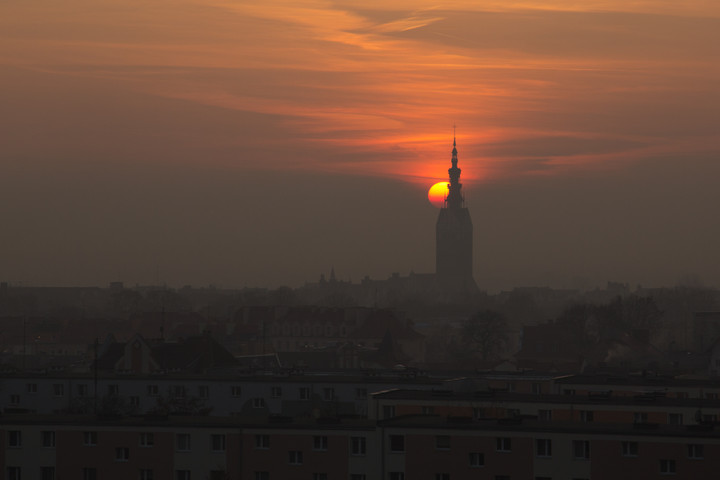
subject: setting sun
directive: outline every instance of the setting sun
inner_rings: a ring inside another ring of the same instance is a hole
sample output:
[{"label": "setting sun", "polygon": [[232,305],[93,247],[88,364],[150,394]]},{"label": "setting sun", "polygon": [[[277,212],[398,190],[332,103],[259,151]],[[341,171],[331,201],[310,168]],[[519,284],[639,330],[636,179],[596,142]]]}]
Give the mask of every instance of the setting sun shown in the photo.
[{"label": "setting sun", "polygon": [[429,189],[428,194],[428,199],[432,205],[438,208],[442,208],[446,197],[448,193],[448,182],[446,181],[436,183]]}]

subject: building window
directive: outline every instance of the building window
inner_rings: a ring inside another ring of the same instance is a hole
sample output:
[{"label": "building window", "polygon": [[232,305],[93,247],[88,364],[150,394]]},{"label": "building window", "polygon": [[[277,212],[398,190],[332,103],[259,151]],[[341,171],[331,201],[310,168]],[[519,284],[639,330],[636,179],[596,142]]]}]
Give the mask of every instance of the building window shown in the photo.
[{"label": "building window", "polygon": [[404,453],[405,449],[405,439],[404,435],[389,435],[390,443],[390,451],[393,453]]},{"label": "building window", "polygon": [[588,460],[590,459],[590,441],[574,440],[573,443],[573,455],[575,459]]},{"label": "building window", "polygon": [[317,451],[326,451],[328,446],[328,437],[326,436],[314,436],[313,439],[313,449]]},{"label": "building window", "polygon": [[538,457],[552,457],[552,441],[549,439],[536,439],[536,453]]},{"label": "building window", "polygon": [[324,400],[329,401],[331,401],[335,399],[335,393],[334,388],[330,387],[328,387],[323,389],[323,396]]},{"label": "building window", "polygon": [[175,480],[191,480],[191,474],[190,470],[176,470]]},{"label": "building window", "polygon": [[451,437],[446,435],[438,435],[435,437],[436,443],[436,449],[441,450],[449,450],[451,447]]},{"label": "building window", "polygon": [[362,456],[366,455],[366,437],[350,437],[351,445],[351,455]]},{"label": "building window", "polygon": [[78,384],[76,387],[77,391],[77,395],[80,397],[84,397],[88,396],[89,392],[88,385],[86,384]]},{"label": "building window", "polygon": [[30,383],[26,384],[26,392],[30,394],[36,394],[38,390],[38,387],[36,383]]},{"label": "building window", "polygon": [[21,480],[22,475],[21,474],[21,467],[13,466],[9,466],[6,468],[7,476],[7,480]]},{"label": "building window", "polygon": [[449,473],[436,473],[435,476],[435,480],[450,480],[450,476]]},{"label": "building window", "polygon": [[46,448],[54,448],[55,446],[55,432],[53,431],[42,431],[41,434],[42,442],[42,446]]},{"label": "building window", "polygon": [[542,409],[538,411],[538,420],[547,421],[551,421],[552,419],[552,410]]},{"label": "building window", "polygon": [[269,435],[255,435],[255,448],[258,449],[269,449],[270,445],[270,439]]},{"label": "building window", "polygon": [[310,400],[311,396],[309,387],[300,387],[299,390],[299,399],[302,400]]},{"label": "building window", "polygon": [[303,452],[301,451],[289,451],[289,463],[292,465],[302,465],[303,463]]},{"label": "building window", "polygon": [[638,442],[622,441],[622,456],[629,457],[634,457],[638,456],[638,452],[639,446]]},{"label": "building window", "polygon": [[119,385],[115,384],[112,384],[107,386],[107,394],[111,396],[115,396],[119,395]]},{"label": "building window", "polygon": [[211,434],[211,450],[215,452],[224,452],[226,448],[226,439],[225,435],[221,434]]},{"label": "building window", "polygon": [[282,388],[278,386],[274,386],[272,387],[271,388],[271,398],[281,398],[282,396]]},{"label": "building window", "polygon": [[140,397],[138,396],[130,396],[129,398],[129,402],[130,406],[135,407],[139,407],[140,405]]},{"label": "building window", "polygon": [[254,472],[254,480],[269,480],[270,476],[269,472],[265,471],[261,471],[263,472]]},{"label": "building window", "polygon": [[327,473],[313,473],[313,480],[328,480],[328,478]]},{"label": "building window", "polygon": [[241,386],[234,385],[236,386],[231,386],[231,396],[234,397],[241,397],[242,393],[242,389]]},{"label": "building window", "polygon": [[583,422],[593,422],[594,420],[594,415],[593,411],[584,410],[580,410],[580,421]]},{"label": "building window", "polygon": [[480,452],[470,452],[468,455],[469,462],[469,466],[475,468],[484,466],[484,454]]},{"label": "building window", "polygon": [[671,459],[660,459],[660,473],[664,475],[674,475],[676,472],[675,460]]},{"label": "building window", "polygon": [[53,384],[53,395],[56,396],[64,396],[64,384]]},{"label": "building window", "polygon": [[366,388],[356,388],[355,391],[355,395],[356,399],[366,399],[368,394],[368,392]]},{"label": "building window", "polygon": [[542,394],[542,384],[540,383],[532,383],[532,393],[535,394]]},{"label": "building window", "polygon": [[96,446],[97,444],[97,432],[93,431],[86,431],[88,432],[83,432],[83,445],[86,446]]},{"label": "building window", "polygon": [[253,408],[265,408],[265,402],[264,398],[260,397],[255,397],[252,402]]},{"label": "building window", "polygon": [[198,387],[198,397],[201,398],[209,398],[209,386],[205,385],[201,385],[199,386]]},{"label": "building window", "polygon": [[404,472],[389,472],[389,480],[405,480]]},{"label": "building window", "polygon": [[703,445],[699,444],[687,444],[688,454],[688,458],[693,459],[704,459],[704,449]]},{"label": "building window", "polygon": [[10,397],[10,404],[13,405],[19,405],[20,403],[20,395],[16,394],[11,394]]},{"label": "building window", "polygon": [[432,406],[422,406],[421,409],[421,413],[424,415],[433,415],[434,413],[434,407]]},{"label": "building window", "polygon": [[129,448],[125,447],[117,447],[116,450],[116,456],[115,460],[118,462],[125,462],[129,461]]},{"label": "building window", "polygon": [[393,405],[384,405],[383,408],[383,418],[386,419],[395,417],[395,406]]},{"label": "building window", "polygon": [[644,412],[635,412],[633,415],[633,422],[636,423],[647,423],[648,421],[648,414]]},{"label": "building window", "polygon": [[495,480],[510,480],[510,476],[508,475],[496,475],[495,478]]},{"label": "building window", "polygon": [[83,470],[83,475],[82,479],[85,480],[97,480],[97,469],[93,467],[84,467]]},{"label": "building window", "polygon": [[477,407],[473,407],[473,419],[477,420],[480,419],[485,418],[485,409],[483,408]]},{"label": "building window", "polygon": [[575,389],[563,389],[563,394],[566,395],[575,395],[576,393]]},{"label": "building window", "polygon": [[367,478],[365,474],[351,474],[350,476],[350,480],[367,480]]},{"label": "building window", "polygon": [[185,398],[186,396],[186,390],[185,386],[181,385],[176,385],[172,387],[171,392],[173,397],[176,398]]},{"label": "building window", "polygon": [[15,448],[20,448],[22,445],[22,436],[21,431],[10,430],[12,431],[8,431],[8,447]]},{"label": "building window", "polygon": [[176,434],[176,450],[186,452],[191,450],[191,438],[190,434],[184,433]]},{"label": "building window", "polygon": [[226,472],[222,470],[211,470],[209,480],[226,480],[227,478]]},{"label": "building window", "polygon": [[154,434],[152,433],[142,433],[140,434],[139,445],[142,447],[150,447],[154,446]]},{"label": "building window", "polygon": [[49,466],[43,466],[45,467],[41,467],[41,480],[55,480],[55,467]]},{"label": "building window", "polygon": [[147,385],[147,395],[150,396],[159,396],[159,389],[158,385],[154,384],[149,384],[151,385]]},{"label": "building window", "polygon": [[510,452],[511,450],[511,439],[509,438],[498,437],[496,440],[496,451],[501,452]]},{"label": "building window", "polygon": [[683,414],[674,413],[670,413],[669,415],[668,413],[668,424],[673,425],[683,425]]},{"label": "building window", "polygon": [[153,470],[151,469],[141,469],[140,472],[140,480],[152,480],[154,479],[153,474]]}]

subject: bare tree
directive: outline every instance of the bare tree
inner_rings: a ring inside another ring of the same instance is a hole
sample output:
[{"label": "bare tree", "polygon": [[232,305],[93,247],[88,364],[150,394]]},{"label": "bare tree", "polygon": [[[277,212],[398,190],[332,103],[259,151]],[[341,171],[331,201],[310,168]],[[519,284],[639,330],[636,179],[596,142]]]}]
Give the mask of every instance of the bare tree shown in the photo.
[{"label": "bare tree", "polygon": [[498,357],[501,352],[505,349],[508,343],[508,324],[505,316],[498,312],[491,310],[484,310],[474,314],[464,322],[461,330],[462,334],[462,341],[466,349],[466,352],[473,356],[478,354],[483,361],[491,360]]}]

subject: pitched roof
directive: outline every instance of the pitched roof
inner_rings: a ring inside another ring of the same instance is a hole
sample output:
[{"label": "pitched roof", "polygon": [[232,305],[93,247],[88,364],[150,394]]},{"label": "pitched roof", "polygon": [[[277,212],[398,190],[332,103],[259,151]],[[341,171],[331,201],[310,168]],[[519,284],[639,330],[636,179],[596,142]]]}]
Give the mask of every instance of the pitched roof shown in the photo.
[{"label": "pitched roof", "polygon": [[[176,371],[200,373],[213,369],[232,367],[238,365],[237,359],[209,335],[195,336],[175,342],[153,341],[145,341],[139,334],[132,338],[138,338],[149,347],[151,358],[160,369],[166,371]],[[127,342],[115,342],[103,346],[103,351],[99,356],[97,363],[99,370],[114,370],[125,356]]]},{"label": "pitched roof", "polygon": [[385,333],[381,342],[377,350],[373,351],[361,352],[360,355],[364,362],[370,362],[385,368],[391,368],[399,364],[406,364],[411,358],[405,354],[400,346],[394,338],[389,328],[387,328]]},{"label": "pitched roof", "polygon": [[211,369],[236,366],[238,363],[234,356],[230,353],[209,335],[204,335],[187,338],[176,343],[160,343],[152,345],[152,357],[166,371],[176,370],[202,372]]}]

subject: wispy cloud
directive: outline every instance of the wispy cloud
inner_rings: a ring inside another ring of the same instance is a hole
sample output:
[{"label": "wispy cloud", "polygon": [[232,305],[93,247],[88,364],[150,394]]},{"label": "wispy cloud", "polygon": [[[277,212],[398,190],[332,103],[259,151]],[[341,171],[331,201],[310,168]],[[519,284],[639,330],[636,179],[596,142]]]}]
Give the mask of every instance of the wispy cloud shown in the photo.
[{"label": "wispy cloud", "polygon": [[592,1],[498,2],[366,1],[360,10],[356,2],[323,0],[251,2],[102,2],[71,0],[62,8],[37,2],[5,2],[0,9],[0,63],[104,82],[129,90],[226,110],[271,115],[291,135],[299,151],[304,145],[327,150],[332,165],[308,161],[307,168],[324,168],[409,179],[443,177],[452,124],[458,123],[462,157],[477,179],[538,173],[551,174],[600,164],[617,166],[649,153],[710,150],[717,137],[707,121],[719,113],[720,45],[714,40],[720,24],[720,7],[714,2],[699,0],[685,2],[596,0]]}]

